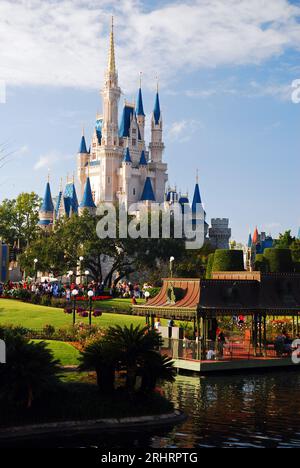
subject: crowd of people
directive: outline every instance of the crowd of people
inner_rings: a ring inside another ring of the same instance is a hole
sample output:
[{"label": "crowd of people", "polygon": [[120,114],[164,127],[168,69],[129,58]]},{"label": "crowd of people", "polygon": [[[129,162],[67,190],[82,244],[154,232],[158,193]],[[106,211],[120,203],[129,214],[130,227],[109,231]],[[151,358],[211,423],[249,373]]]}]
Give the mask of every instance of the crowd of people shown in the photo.
[{"label": "crowd of people", "polygon": [[11,296],[15,292],[22,290],[28,291],[39,296],[48,296],[51,298],[65,298],[70,301],[74,289],[78,290],[78,296],[86,296],[88,291],[93,291],[95,297],[108,296],[113,297],[130,298],[134,300],[147,297],[147,292],[152,286],[145,282],[142,287],[137,283],[133,283],[126,281],[119,282],[116,286],[109,289],[105,288],[104,283],[93,281],[86,284],[78,284],[74,282],[64,283],[57,281],[44,280],[43,282],[33,281],[29,282],[25,281],[17,283],[9,282],[4,284],[0,282],[0,296]]}]

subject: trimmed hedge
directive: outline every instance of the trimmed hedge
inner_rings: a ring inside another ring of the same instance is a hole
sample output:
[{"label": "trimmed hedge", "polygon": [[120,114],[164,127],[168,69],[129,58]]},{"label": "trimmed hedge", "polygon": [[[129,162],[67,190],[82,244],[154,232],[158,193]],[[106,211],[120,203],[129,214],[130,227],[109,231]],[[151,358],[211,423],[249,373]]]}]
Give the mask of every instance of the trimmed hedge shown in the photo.
[{"label": "trimmed hedge", "polygon": [[267,248],[269,249],[265,249],[264,256],[268,267],[268,271],[272,273],[281,272],[285,273],[286,272],[294,272],[294,266],[292,258],[291,250],[287,249],[271,248]]},{"label": "trimmed hedge", "polygon": [[243,251],[239,250],[224,250],[220,249],[215,251],[212,268],[212,272],[225,271],[244,271],[244,258]]},{"label": "trimmed hedge", "polygon": [[259,271],[263,273],[267,273],[268,271],[268,263],[266,259],[263,254],[258,254],[256,255],[255,264],[255,271]]},{"label": "trimmed hedge", "polygon": [[207,264],[206,270],[206,274],[205,278],[207,279],[211,279],[211,275],[214,261],[215,254],[214,253],[210,253],[212,254],[209,254]]}]

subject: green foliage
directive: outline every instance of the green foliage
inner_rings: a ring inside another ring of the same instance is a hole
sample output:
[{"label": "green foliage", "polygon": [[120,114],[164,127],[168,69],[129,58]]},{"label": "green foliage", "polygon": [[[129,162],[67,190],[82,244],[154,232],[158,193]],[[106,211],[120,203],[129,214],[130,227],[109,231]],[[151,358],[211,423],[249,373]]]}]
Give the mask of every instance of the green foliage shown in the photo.
[{"label": "green foliage", "polygon": [[150,298],[152,298],[156,297],[159,293],[161,289],[160,287],[155,287],[151,288],[148,288],[147,290],[150,294]]},{"label": "green foliage", "polygon": [[268,271],[268,263],[266,259],[263,254],[258,254],[256,255],[255,264],[255,271],[259,271],[263,273],[267,273]]},{"label": "green foliage", "polygon": [[272,273],[275,272],[290,272],[294,271],[294,268],[292,259],[291,250],[287,249],[277,248],[271,248],[269,249],[265,249],[264,256],[266,263],[267,261],[268,271]]},{"label": "green foliage", "polygon": [[212,272],[225,271],[244,271],[244,263],[243,252],[239,250],[224,250],[220,249],[215,251],[213,264],[212,268]]},{"label": "green foliage", "polygon": [[208,256],[208,258],[206,272],[206,279],[211,279],[211,276],[214,262],[215,254],[213,253]]},{"label": "green foliage", "polygon": [[[105,284],[110,287],[114,273],[119,274],[114,283],[135,271],[147,269],[155,270],[157,262],[166,262],[175,251],[178,261],[185,254],[184,241],[180,239],[128,239],[99,239],[96,230],[100,218],[92,216],[86,210],[80,217],[75,215],[70,218],[64,218],[56,223],[55,230],[50,233],[41,232],[35,241],[30,244],[20,259],[22,268],[28,273],[33,274],[34,257],[38,259],[38,267],[40,271],[47,271],[57,277],[64,275],[69,270],[76,271],[79,256],[83,256],[82,270],[89,270],[92,278]],[[107,261],[104,266],[105,256],[113,260],[109,273],[103,273],[107,268]]]},{"label": "green foliage", "polygon": [[0,367],[0,401],[12,401],[16,404],[23,407],[30,408],[36,398],[40,397],[45,391],[55,387],[58,382],[56,375],[58,371],[58,361],[54,360],[52,353],[44,342],[36,343],[31,342],[21,334],[12,329],[0,329],[0,339],[4,340],[6,344],[7,361],[5,365]]},{"label": "green foliage", "polygon": [[0,238],[12,246],[17,240],[21,248],[28,246],[37,236],[38,232],[38,228],[37,225],[39,217],[38,213],[40,202],[39,196],[32,192],[33,193],[21,193],[16,199],[10,200],[4,200],[0,205]]},{"label": "green foliage", "polygon": [[123,371],[126,377],[126,388],[129,393],[133,393],[136,387],[136,378],[141,375],[142,381],[141,389],[144,391],[152,391],[155,387],[158,379],[173,381],[174,377],[174,371],[171,360],[169,358],[161,356],[158,349],[162,342],[160,335],[155,330],[150,330],[146,327],[142,328],[131,325],[130,327],[119,327],[121,326],[110,327],[103,338],[96,341],[87,346],[81,356],[81,370],[93,369],[96,371],[99,390],[105,393],[111,393],[114,388],[115,372],[117,369]]},{"label": "green foliage", "polygon": [[186,251],[184,257],[179,263],[176,260],[175,269],[176,276],[186,278],[200,278],[206,276],[206,273],[210,256],[213,255],[214,249],[207,242],[201,249],[193,251]]}]

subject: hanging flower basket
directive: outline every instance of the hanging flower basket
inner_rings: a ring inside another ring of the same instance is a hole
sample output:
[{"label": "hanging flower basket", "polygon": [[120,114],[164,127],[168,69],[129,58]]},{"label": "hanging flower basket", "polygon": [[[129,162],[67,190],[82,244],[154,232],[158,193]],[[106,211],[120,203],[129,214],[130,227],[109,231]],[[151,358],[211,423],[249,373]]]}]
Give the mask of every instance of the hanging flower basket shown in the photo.
[{"label": "hanging flower basket", "polygon": [[67,307],[64,309],[64,313],[67,314],[72,314],[72,308],[71,307]]},{"label": "hanging flower basket", "polygon": [[96,308],[93,312],[93,316],[96,317],[101,317],[102,315],[102,314],[101,310],[97,309]]}]

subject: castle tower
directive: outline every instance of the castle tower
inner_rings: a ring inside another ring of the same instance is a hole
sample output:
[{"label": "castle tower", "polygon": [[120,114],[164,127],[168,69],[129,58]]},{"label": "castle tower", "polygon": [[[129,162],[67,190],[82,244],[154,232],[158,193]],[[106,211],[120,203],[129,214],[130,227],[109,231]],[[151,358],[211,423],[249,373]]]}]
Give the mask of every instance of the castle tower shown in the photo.
[{"label": "castle tower", "polygon": [[163,124],[160,106],[160,102],[158,88],[157,91],[155,100],[155,104],[152,116],[151,125],[151,142],[149,146],[151,154],[151,162],[158,163],[162,163],[162,157],[165,146],[162,140]]},{"label": "castle tower", "polygon": [[108,66],[105,75],[105,84],[102,92],[103,100],[103,115],[102,136],[103,144],[107,146],[118,146],[119,142],[118,125],[118,107],[121,94],[121,90],[118,84],[118,75],[116,67],[115,56],[114,33],[114,29],[113,18],[112,20],[108,62]]},{"label": "castle tower", "polygon": [[79,214],[82,214],[84,210],[88,210],[91,215],[95,215],[96,213],[96,206],[94,202],[91,187],[90,180],[89,176],[88,176],[86,181],[83,198],[79,206]]},{"label": "castle tower", "polygon": [[[83,131],[78,153],[77,157],[78,177],[80,183],[80,187],[84,187],[86,180],[86,166],[87,166],[89,162],[90,156],[89,152],[87,151],[87,147],[85,138],[84,131]],[[83,193],[79,194],[82,198],[83,194]]]},{"label": "castle tower", "polygon": [[54,219],[54,207],[52,198],[50,184],[48,179],[48,181],[46,185],[45,193],[42,204],[39,211],[39,221],[38,225],[43,229],[48,230],[52,228]]},{"label": "castle tower", "polygon": [[140,87],[139,87],[137,100],[136,109],[137,122],[139,127],[140,137],[140,139],[143,143],[145,139],[145,115],[144,111],[142,94],[141,81],[140,82]]}]

